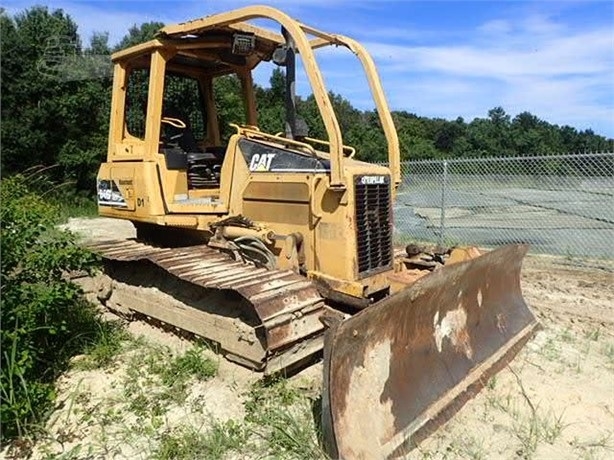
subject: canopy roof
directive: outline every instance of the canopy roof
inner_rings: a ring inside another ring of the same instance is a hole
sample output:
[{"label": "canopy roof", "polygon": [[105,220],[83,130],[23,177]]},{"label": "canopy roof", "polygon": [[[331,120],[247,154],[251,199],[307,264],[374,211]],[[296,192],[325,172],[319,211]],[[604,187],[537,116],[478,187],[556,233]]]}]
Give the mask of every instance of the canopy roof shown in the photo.
[{"label": "canopy roof", "polygon": [[[115,62],[129,61],[136,66],[147,66],[152,52],[157,49],[166,49],[176,53],[172,60],[175,65],[199,68],[209,73],[217,75],[236,72],[237,68],[252,69],[262,61],[269,61],[275,49],[284,44],[285,40],[282,35],[246,22],[244,17],[238,18],[235,11],[201,18],[183,23],[166,26],[159,30],[155,39],[114,53],[111,58]],[[283,19],[292,21],[302,32],[311,37],[309,44],[313,49],[332,44],[345,45],[342,37],[322,32],[283,15]],[[255,45],[253,51],[248,56],[241,56],[232,53],[233,40],[236,33],[254,35]],[[248,19],[263,18],[277,19],[269,16],[271,11],[279,12],[268,7],[253,7],[262,14],[254,14]]]}]

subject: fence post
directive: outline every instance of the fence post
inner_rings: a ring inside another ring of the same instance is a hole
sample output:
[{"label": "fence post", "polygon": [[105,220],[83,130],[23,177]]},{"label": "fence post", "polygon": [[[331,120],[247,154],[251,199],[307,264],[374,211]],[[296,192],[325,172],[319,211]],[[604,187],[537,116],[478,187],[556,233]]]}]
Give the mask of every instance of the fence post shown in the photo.
[{"label": "fence post", "polygon": [[439,246],[444,247],[445,231],[445,218],[446,196],[447,181],[448,167],[448,161],[444,159],[443,164],[443,172],[441,192],[441,206],[440,223],[439,242]]}]

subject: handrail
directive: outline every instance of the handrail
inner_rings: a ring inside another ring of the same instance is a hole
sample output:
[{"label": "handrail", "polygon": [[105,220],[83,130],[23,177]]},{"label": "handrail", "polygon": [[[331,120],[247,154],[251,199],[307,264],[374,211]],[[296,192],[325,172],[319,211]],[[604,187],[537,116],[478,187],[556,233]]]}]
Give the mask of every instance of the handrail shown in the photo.
[{"label": "handrail", "polygon": [[317,153],[313,147],[306,143],[291,139],[281,137],[281,136],[274,135],[261,131],[256,127],[239,126],[239,125],[233,123],[229,123],[229,126],[236,129],[238,134],[243,134],[247,136],[245,137],[260,138],[272,141],[277,143],[281,141],[286,145],[290,145],[307,150],[311,155],[317,157]]},{"label": "handrail", "polygon": [[[325,145],[330,147],[330,143],[326,141],[320,139],[308,137],[303,137],[304,140],[321,145]],[[355,148],[347,145],[342,145],[343,149],[349,151],[348,158],[354,158],[356,152]],[[284,139],[285,132],[278,132],[273,135],[278,138]]]},{"label": "handrail", "polygon": [[[320,139],[308,137],[304,137],[303,139],[317,144],[330,146],[330,142],[326,141]],[[356,152],[355,148],[347,145],[343,145],[342,147],[344,150],[349,152],[347,157],[351,159],[355,156]]]},{"label": "handrail", "polygon": [[161,120],[162,123],[168,124],[176,128],[183,129],[187,127],[186,123],[182,120],[177,118],[167,117],[162,117]]}]

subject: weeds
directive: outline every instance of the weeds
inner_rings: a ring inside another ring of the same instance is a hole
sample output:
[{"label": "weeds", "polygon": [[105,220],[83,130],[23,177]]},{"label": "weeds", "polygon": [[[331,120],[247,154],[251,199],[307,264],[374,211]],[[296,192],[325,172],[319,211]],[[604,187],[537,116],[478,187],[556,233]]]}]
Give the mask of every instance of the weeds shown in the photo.
[{"label": "weeds", "polygon": [[[245,403],[246,413],[246,419],[251,432],[265,441],[267,454],[274,458],[319,459],[327,458],[321,447],[321,435],[314,422],[314,408],[318,408],[317,401],[300,394],[296,389],[290,387],[286,380],[281,379],[267,385],[259,382],[252,386]],[[319,419],[319,415],[315,414],[315,418]]]},{"label": "weeds", "polygon": [[173,356],[168,348],[162,347],[149,347],[143,352],[136,353],[128,364],[127,374],[124,383],[124,395],[129,402],[129,409],[138,416],[144,417],[150,414],[154,416],[162,415],[166,410],[165,403],[178,403],[184,401],[188,393],[188,383],[193,379],[204,381],[214,377],[217,373],[218,367],[217,363],[204,355],[204,349],[200,346],[195,346],[179,356]]},{"label": "weeds", "polygon": [[61,221],[67,221],[72,217],[97,217],[98,213],[97,202],[90,197],[82,196],[72,196],[72,199],[66,200],[65,197],[57,200],[60,211]]},{"label": "weeds", "polygon": [[247,434],[244,427],[233,420],[225,422],[215,422],[207,432],[203,433],[197,428],[185,426],[173,432],[162,433],[159,446],[152,458],[159,460],[190,460],[198,458],[216,460],[224,458],[229,451],[239,450],[247,440]]},{"label": "weeds", "polygon": [[86,346],[84,351],[86,355],[75,364],[75,368],[83,370],[89,370],[108,367],[114,359],[123,349],[123,343],[131,339],[130,335],[124,328],[120,321],[105,321],[98,324],[98,331],[94,340]]},{"label": "weeds", "polygon": [[290,409],[277,406],[271,407],[264,417],[260,418],[258,432],[267,442],[268,453],[275,458],[294,458],[299,459],[308,458],[312,459],[327,458],[320,446],[320,440],[313,419],[310,401],[302,400]]},{"label": "weeds", "polygon": [[601,353],[605,356],[607,360],[607,363],[611,369],[614,367],[614,343],[612,342],[605,342],[601,348]]},{"label": "weeds", "polygon": [[572,343],[576,340],[575,339],[569,327],[567,327],[561,334],[561,340],[566,343]]},{"label": "weeds", "polygon": [[582,373],[582,364],[584,361],[585,357],[581,356],[577,356],[575,359],[572,367],[575,373],[578,374]]},{"label": "weeds", "polygon": [[[262,456],[275,458],[322,459],[326,457],[320,446],[319,434],[314,421],[313,407],[317,405],[314,400],[301,394],[283,379],[267,384],[260,381],[253,385],[247,393],[244,405],[247,414],[243,421],[214,422],[206,432],[190,426],[162,433],[154,458],[161,459],[223,458],[230,452],[257,452]],[[144,360],[146,372],[157,374],[160,382],[167,387],[161,392],[143,384],[142,377],[127,382],[131,410],[141,416],[157,410],[152,406],[164,407],[165,395],[167,390],[176,388],[186,375],[193,377],[209,378],[215,370],[210,362],[204,361],[199,349],[195,348],[178,357],[165,356],[165,350],[155,350]],[[173,382],[170,375],[176,376]]]},{"label": "weeds", "polygon": [[92,450],[90,446],[87,450],[81,445],[77,445],[64,452],[60,453],[48,453],[42,458],[45,460],[75,460],[85,458],[92,458]]},{"label": "weeds", "polygon": [[71,357],[84,351],[91,343],[96,341],[101,320],[95,309],[82,298],[80,288],[67,280],[64,275],[66,271],[77,270],[92,271],[98,258],[74,244],[74,237],[69,233],[57,230],[59,210],[32,190],[32,184],[45,182],[36,177],[13,176],[2,180],[0,190],[1,251],[2,255],[1,280],[2,285],[0,347],[1,375],[0,412],[2,428],[1,441],[27,434],[45,417],[55,398],[54,383],[57,376],[67,368]]},{"label": "weeds", "polygon": [[539,417],[539,424],[541,432],[541,436],[547,443],[552,444],[559,438],[562,432],[567,425],[563,423],[563,418],[564,412],[561,412],[558,416],[552,412],[548,412],[545,416]]},{"label": "weeds", "polygon": [[287,407],[296,402],[299,398],[299,394],[296,389],[289,386],[286,380],[279,379],[269,384],[259,381],[253,384],[248,392],[245,407],[247,414],[247,418],[259,416],[264,411],[268,410],[271,405],[278,404],[282,406]]},{"label": "weeds", "polygon": [[561,355],[560,347],[555,338],[553,337],[549,337],[544,345],[541,350],[541,354],[545,357],[550,361],[560,361]]},{"label": "weeds", "polygon": [[488,458],[488,454],[487,450],[484,446],[484,439],[477,438],[466,432],[466,434],[452,446],[452,451],[461,458],[476,460],[485,460]]},{"label": "weeds", "polygon": [[197,346],[187,350],[184,354],[173,359],[168,366],[159,374],[164,385],[171,385],[178,380],[184,381],[192,377],[204,381],[213,377],[217,374],[218,368],[217,363],[203,355],[203,349]]},{"label": "weeds", "polygon": [[598,341],[601,336],[601,332],[600,328],[596,328],[588,331],[585,331],[585,335],[584,333],[586,339],[592,341]]},{"label": "weeds", "polygon": [[523,458],[530,458],[536,450],[540,442],[544,441],[552,445],[560,436],[566,425],[563,422],[563,413],[557,415],[551,412],[544,413],[540,410],[539,405],[534,405],[529,397],[519,376],[511,367],[507,367],[514,376],[523,399],[529,411],[526,415],[526,410],[522,410],[509,393],[503,399],[494,397],[488,399],[492,406],[497,408],[508,415],[512,420],[511,431],[520,443],[517,454]]},{"label": "weeds", "polygon": [[593,440],[582,442],[576,437],[569,443],[583,454],[581,458],[592,459],[603,458],[603,455],[599,455],[596,453],[603,454],[604,450],[611,452],[614,452],[614,448],[611,443],[612,433],[608,432]]}]

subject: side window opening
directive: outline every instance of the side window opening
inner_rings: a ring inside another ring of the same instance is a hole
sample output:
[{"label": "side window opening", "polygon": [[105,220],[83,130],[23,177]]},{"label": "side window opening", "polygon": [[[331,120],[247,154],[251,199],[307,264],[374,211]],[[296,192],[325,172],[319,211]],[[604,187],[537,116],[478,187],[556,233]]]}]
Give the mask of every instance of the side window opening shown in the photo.
[{"label": "side window opening", "polygon": [[168,169],[186,170],[187,174],[188,190],[197,190],[218,189],[220,185],[221,169],[226,149],[206,145],[211,142],[208,135],[204,96],[198,80],[180,73],[167,73],[165,77],[165,84],[162,108],[161,146]]},{"label": "side window opening", "polygon": [[226,144],[231,135],[234,133],[234,129],[230,127],[230,123],[241,125],[245,124],[247,120],[243,99],[240,79],[234,74],[218,76],[213,81],[213,90],[217,112],[218,122],[222,143]]},{"label": "side window opening", "polygon": [[161,115],[182,120],[186,125],[186,129],[197,145],[202,145],[206,138],[206,123],[203,96],[198,81],[194,78],[178,74],[168,73],[165,77],[165,88],[163,100],[163,111]]},{"label": "side window opening", "polygon": [[128,135],[141,139],[145,139],[146,115],[146,110],[148,98],[149,76],[149,69],[144,69],[138,68],[130,70],[127,79],[125,118],[125,127]]},{"label": "side window opening", "polygon": [[191,77],[174,73],[166,73],[162,110],[161,142],[164,148],[176,146],[185,152],[200,152],[206,141],[206,122],[203,95],[198,81]]}]

